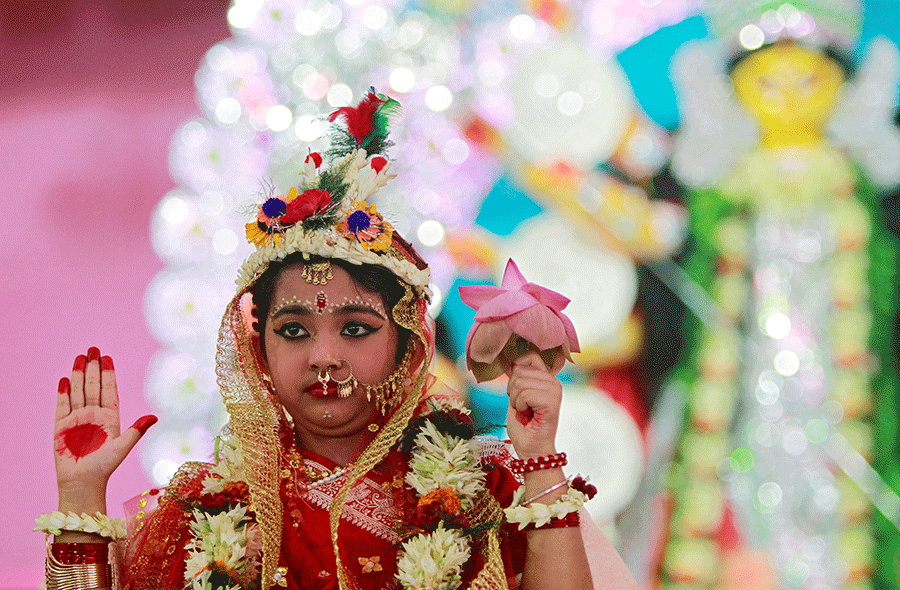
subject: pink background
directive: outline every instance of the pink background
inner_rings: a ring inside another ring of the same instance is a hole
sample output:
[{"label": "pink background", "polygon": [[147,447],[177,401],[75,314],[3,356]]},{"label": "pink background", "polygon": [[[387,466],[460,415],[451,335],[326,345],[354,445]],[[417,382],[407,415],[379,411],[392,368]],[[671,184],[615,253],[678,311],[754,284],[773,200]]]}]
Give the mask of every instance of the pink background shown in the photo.
[{"label": "pink background", "polygon": [[[170,137],[179,124],[195,113],[193,74],[208,47],[229,36],[225,16],[228,0],[0,1],[0,201],[0,266],[5,276],[0,294],[5,358],[0,367],[1,398],[10,406],[0,413],[0,430],[9,444],[0,457],[0,589],[38,588],[43,568],[43,536],[31,532],[34,517],[57,506],[52,456],[52,420],[58,380],[70,372],[73,359],[94,344],[116,361],[124,427],[151,410],[143,399],[145,367],[158,346],[146,327],[142,302],[147,283],[163,267],[149,245],[149,219],[158,200],[174,186],[166,167]],[[108,496],[111,515],[122,516],[122,502],[149,487],[134,453],[111,479]]]}]

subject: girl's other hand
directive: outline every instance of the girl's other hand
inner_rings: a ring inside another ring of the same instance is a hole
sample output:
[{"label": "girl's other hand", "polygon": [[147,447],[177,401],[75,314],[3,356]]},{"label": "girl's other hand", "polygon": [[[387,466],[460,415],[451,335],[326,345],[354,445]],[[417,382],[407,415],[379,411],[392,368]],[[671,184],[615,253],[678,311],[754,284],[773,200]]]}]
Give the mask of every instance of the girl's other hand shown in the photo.
[{"label": "girl's other hand", "polygon": [[548,368],[536,351],[530,351],[518,357],[508,370],[510,376],[507,388],[509,399],[507,422],[508,434],[519,458],[523,459],[555,454],[555,438],[558,425],[562,393],[561,383]]},{"label": "girl's other hand", "polygon": [[156,416],[143,416],[124,432],[120,432],[119,402],[112,359],[108,356],[101,357],[99,349],[91,347],[86,354],[76,357],[70,378],[63,378],[59,381],[54,432],[54,453],[59,494],[59,510],[80,513],[105,512],[105,490],[109,478],[148,428],[157,421]]}]

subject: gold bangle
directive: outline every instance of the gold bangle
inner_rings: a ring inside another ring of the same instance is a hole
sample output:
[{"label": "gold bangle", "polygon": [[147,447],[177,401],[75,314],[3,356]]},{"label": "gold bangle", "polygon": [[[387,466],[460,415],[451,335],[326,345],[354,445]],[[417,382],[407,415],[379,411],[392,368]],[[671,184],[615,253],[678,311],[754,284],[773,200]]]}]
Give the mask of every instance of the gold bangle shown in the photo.
[{"label": "gold bangle", "polygon": [[111,590],[111,568],[109,564],[63,564],[55,559],[50,548],[49,537],[47,543],[46,572],[46,590]]}]

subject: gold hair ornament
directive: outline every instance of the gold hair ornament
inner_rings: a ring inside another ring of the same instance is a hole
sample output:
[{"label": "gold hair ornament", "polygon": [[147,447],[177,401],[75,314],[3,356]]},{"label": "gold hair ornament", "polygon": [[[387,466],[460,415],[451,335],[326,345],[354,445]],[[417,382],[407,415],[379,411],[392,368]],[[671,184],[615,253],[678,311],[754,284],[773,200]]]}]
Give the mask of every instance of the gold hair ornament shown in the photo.
[{"label": "gold hair ornament", "polygon": [[320,285],[324,285],[333,278],[331,264],[329,260],[323,260],[305,264],[302,271],[302,276],[308,284]]}]

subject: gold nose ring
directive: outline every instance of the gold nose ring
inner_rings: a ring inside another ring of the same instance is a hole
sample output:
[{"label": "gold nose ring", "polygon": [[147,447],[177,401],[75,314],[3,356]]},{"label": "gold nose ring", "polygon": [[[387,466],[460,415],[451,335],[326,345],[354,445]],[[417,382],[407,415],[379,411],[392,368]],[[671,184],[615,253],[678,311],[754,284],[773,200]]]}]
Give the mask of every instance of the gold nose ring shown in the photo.
[{"label": "gold nose ring", "polygon": [[335,382],[338,387],[338,393],[339,397],[345,398],[350,396],[354,387],[357,385],[357,381],[354,376],[352,370],[352,366],[348,360],[344,359],[338,359],[342,362],[347,365],[349,373],[345,379],[339,381],[330,376],[330,367],[327,372],[330,378],[335,381]]}]

